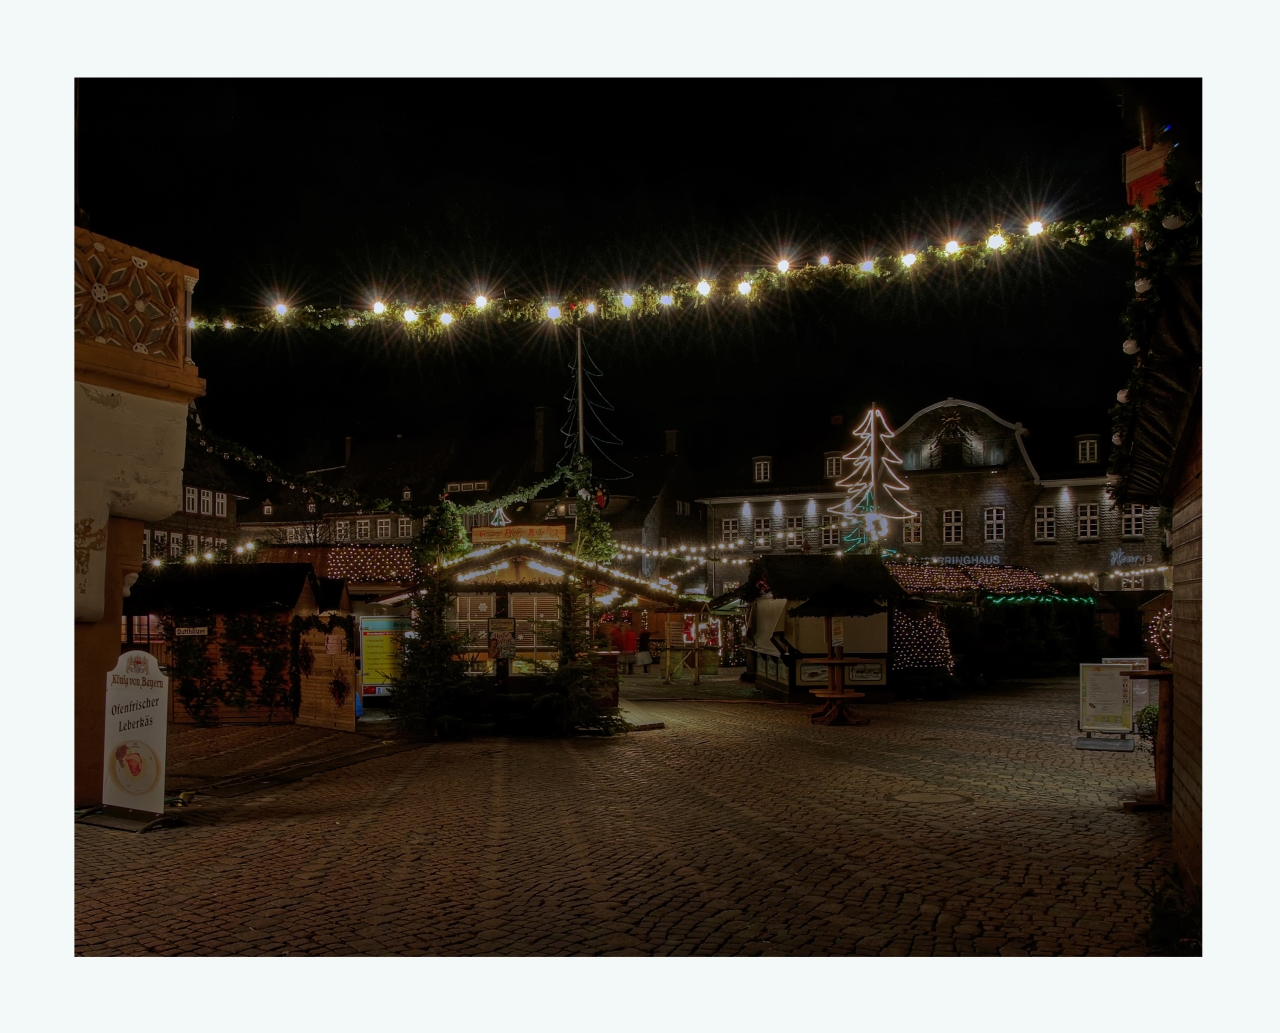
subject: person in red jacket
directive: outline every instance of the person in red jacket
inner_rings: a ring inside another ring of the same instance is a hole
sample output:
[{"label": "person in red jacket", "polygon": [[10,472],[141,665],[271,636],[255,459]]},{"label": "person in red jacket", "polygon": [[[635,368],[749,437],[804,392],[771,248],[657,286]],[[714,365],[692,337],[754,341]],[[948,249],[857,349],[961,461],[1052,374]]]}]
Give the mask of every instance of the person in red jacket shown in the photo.
[{"label": "person in red jacket", "polygon": [[620,628],[615,641],[620,652],[619,663],[620,670],[627,674],[633,673],[636,660],[637,638],[635,633],[629,625],[625,625]]}]

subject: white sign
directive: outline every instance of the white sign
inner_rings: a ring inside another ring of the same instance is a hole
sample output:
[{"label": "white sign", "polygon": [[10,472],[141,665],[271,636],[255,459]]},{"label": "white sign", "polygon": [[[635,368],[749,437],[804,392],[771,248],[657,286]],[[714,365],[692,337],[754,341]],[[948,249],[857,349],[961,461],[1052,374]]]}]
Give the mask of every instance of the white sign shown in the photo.
[{"label": "white sign", "polygon": [[1086,731],[1129,733],[1133,728],[1131,683],[1126,674],[1127,667],[1116,664],[1080,664],[1080,705],[1079,730]]},{"label": "white sign", "polygon": [[839,617],[833,617],[831,621],[831,646],[834,647],[838,646],[843,647],[844,643],[843,626],[843,619]]},{"label": "white sign", "polygon": [[164,810],[165,770],[168,715],[168,678],[160,672],[156,659],[146,651],[132,650],[121,655],[114,669],[107,674],[105,716],[103,791],[102,801],[105,806],[162,815]]},{"label": "white sign", "polygon": [[[1148,679],[1131,679],[1132,707],[1134,714],[1148,705],[1150,701]],[[1121,665],[1130,670],[1145,671],[1149,669],[1149,662],[1147,657],[1132,658],[1104,658],[1101,663],[1106,664]]]}]

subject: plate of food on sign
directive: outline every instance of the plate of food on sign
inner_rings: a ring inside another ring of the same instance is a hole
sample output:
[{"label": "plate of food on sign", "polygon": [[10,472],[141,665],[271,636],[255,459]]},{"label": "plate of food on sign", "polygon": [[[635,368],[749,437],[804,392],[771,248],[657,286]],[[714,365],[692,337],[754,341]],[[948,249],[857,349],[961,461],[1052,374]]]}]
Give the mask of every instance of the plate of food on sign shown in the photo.
[{"label": "plate of food on sign", "polygon": [[159,766],[158,760],[152,749],[145,744],[137,741],[127,741],[119,744],[112,753],[111,770],[116,781],[125,791],[136,794],[142,794],[151,790],[157,778]]}]

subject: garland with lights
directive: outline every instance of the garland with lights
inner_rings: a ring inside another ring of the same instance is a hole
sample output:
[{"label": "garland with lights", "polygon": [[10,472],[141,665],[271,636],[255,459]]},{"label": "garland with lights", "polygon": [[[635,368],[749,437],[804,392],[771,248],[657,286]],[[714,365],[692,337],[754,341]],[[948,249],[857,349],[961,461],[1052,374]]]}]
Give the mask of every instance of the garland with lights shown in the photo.
[{"label": "garland with lights", "polygon": [[861,290],[877,285],[909,285],[936,274],[966,274],[982,270],[991,263],[1048,247],[1086,246],[1095,241],[1125,241],[1146,224],[1146,212],[1136,210],[1092,221],[1031,222],[1024,232],[1007,232],[997,224],[981,242],[948,241],[944,244],[897,252],[874,251],[845,262],[825,253],[807,265],[782,257],[774,267],[756,267],[735,277],[676,280],[661,285],[645,284],[628,288],[606,287],[587,292],[568,291],[559,298],[500,299],[479,295],[467,302],[427,303],[377,300],[368,308],[295,306],[281,300],[265,311],[246,318],[193,316],[187,326],[198,332],[228,333],[243,330],[259,332],[277,329],[358,329],[372,327],[397,328],[413,339],[440,339],[455,326],[470,323],[548,322],[579,325],[596,320],[629,320],[684,309],[704,309],[715,304],[752,304],[769,295],[835,285]]}]

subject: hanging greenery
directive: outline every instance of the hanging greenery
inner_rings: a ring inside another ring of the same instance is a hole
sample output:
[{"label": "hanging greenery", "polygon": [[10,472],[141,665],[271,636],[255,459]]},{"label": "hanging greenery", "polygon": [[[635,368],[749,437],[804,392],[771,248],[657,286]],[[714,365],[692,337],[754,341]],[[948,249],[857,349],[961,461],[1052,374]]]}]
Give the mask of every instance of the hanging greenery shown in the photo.
[{"label": "hanging greenery", "polygon": [[392,683],[389,701],[391,712],[400,729],[411,734],[450,738],[463,734],[476,708],[476,688],[465,675],[465,662],[458,658],[467,645],[451,623],[454,596],[450,579],[437,567],[426,569],[411,591],[413,606],[410,616],[411,629],[404,637],[401,675]]},{"label": "hanging greenery", "polygon": [[[314,667],[314,654],[308,645],[301,638],[307,631],[318,630],[329,636],[340,631],[345,635],[348,652],[354,651],[356,645],[355,616],[348,614],[333,614],[326,618],[318,614],[303,616],[293,616],[288,628],[289,658],[288,679],[288,694],[285,699],[295,720],[301,708],[301,678],[312,674]],[[338,706],[344,706],[349,689],[339,677],[330,686],[330,692]],[[283,658],[284,652],[282,648],[276,651]]]}]

